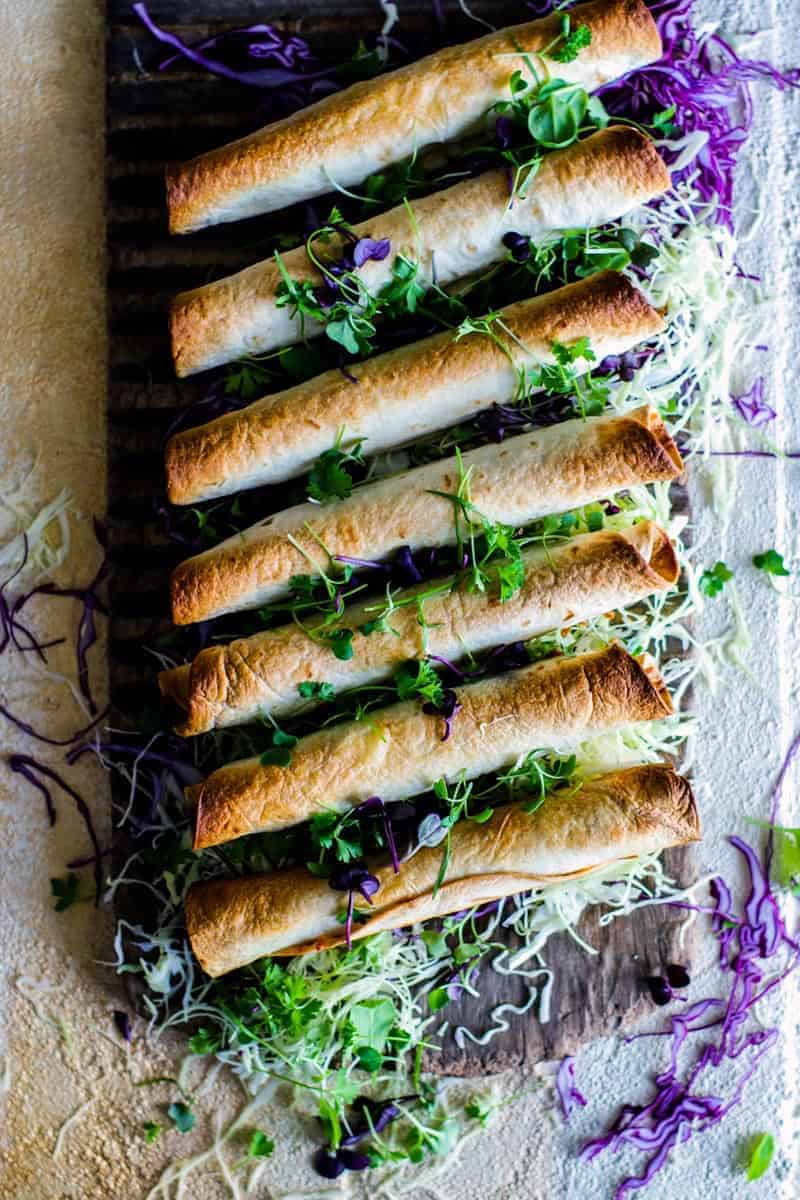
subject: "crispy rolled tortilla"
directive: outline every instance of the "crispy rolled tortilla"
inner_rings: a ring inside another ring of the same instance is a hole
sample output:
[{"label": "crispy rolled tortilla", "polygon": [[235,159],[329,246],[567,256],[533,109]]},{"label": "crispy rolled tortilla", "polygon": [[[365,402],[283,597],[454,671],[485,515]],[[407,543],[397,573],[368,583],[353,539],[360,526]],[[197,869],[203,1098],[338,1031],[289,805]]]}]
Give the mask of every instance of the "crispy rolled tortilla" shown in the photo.
[{"label": "crispy rolled tortilla", "polygon": [[[519,591],[502,604],[494,587],[483,592],[447,589],[447,579],[410,588],[397,602],[442,587],[441,593],[429,596],[424,603],[425,628],[420,622],[417,606],[411,602],[395,609],[386,630],[356,637],[353,658],[343,662],[294,624],[200,651],[192,663],[159,674],[160,691],[186,715],[175,731],[184,736],[243,723],[266,711],[280,717],[310,706],[297,690],[304,681],[328,682],[338,691],[381,681],[403,662],[432,654],[450,660],[503,643],[524,640],[632,604],[650,594],[670,589],[678,579],[679,567],[674,548],[665,531],[647,520],[623,531],[607,530],[575,537],[547,549],[535,548],[524,551],[525,579]],[[382,604],[374,599],[344,610],[340,626],[358,630]]]},{"label": "crispy rolled tortilla", "polygon": [[627,414],[570,420],[496,444],[487,445],[463,455],[461,468],[454,457],[358,487],[349,498],[324,506],[308,502],[277,513],[175,568],[171,580],[172,621],[181,626],[237,610],[256,607],[287,592],[291,577],[328,566],[322,546],[331,554],[369,560],[381,559],[407,544],[413,550],[456,541],[453,497],[466,477],[473,506],[490,521],[517,526],[588,503],[630,486],[675,478],[682,471],[682,458],[655,410],[647,406]]},{"label": "crispy rolled tortilla", "polygon": [[[495,102],[508,97],[508,82],[515,69],[529,76],[524,54],[536,56],[559,38],[560,16],[554,15],[496,32],[465,44],[447,47],[411,65],[347,88],[233,143],[169,168],[166,176],[170,231],[182,233],[271,211],[332,191],[333,186],[354,187],[376,170],[431,145],[457,138],[476,126]],[[572,23],[589,25],[592,41],[571,63],[558,63],[548,58],[537,59],[537,71],[593,89],[661,56],[661,41],[653,19],[642,0],[596,0],[572,10]]]},{"label": "crispy rolled tortilla", "polygon": [[[632,128],[615,125],[561,151],[547,155],[523,198],[510,199],[507,173],[500,168],[385,213],[353,228],[356,236],[390,240],[390,253],[381,261],[369,260],[357,271],[366,288],[374,295],[391,279],[394,260],[399,254],[418,265],[418,281],[443,286],[500,260],[507,255],[502,239],[510,230],[539,240],[565,229],[595,227],[618,218],[669,187],[670,175],[649,138]],[[176,373],[183,377],[242,357],[261,353],[323,333],[323,324],[292,314],[292,305],[279,306],[277,292],[283,278],[278,262],[272,257],[238,273],[175,297],[170,310],[170,330]],[[283,267],[294,280],[319,284],[322,278],[303,246],[282,254]],[[324,251],[334,261],[339,243],[333,236]]]},{"label": "crispy rolled tortilla", "polygon": [[651,660],[637,661],[616,643],[602,650],[582,655],[558,657],[458,688],[456,693],[461,709],[453,719],[448,737],[443,716],[425,713],[415,701],[400,702],[372,713],[369,720],[349,722],[309,734],[294,747],[289,766],[263,765],[258,757],[229,764],[186,791],[189,800],[196,803],[194,849],[203,849],[252,833],[273,831],[297,824],[322,811],[343,811],[377,793],[387,802],[422,794],[440,778],[474,777],[505,767],[532,749],[546,746],[562,750],[597,734],[640,722],[662,718],[672,712],[669,694]]},{"label": "crispy rolled tortilla", "polygon": [[280,482],[310,469],[318,456],[335,444],[338,433],[345,428],[348,439],[362,439],[369,455],[456,423],[493,404],[511,401],[519,385],[519,370],[553,362],[552,343],[569,344],[588,336],[596,360],[623,353],[663,329],[663,320],[625,276],[609,270],[540,297],[516,303],[502,310],[494,329],[507,351],[486,335],[456,338],[450,330],[351,367],[357,386],[337,369],[201,426],[179,432],[167,444],[165,460],[168,497],[173,504],[193,504],[245,489]]},{"label": "crispy rolled tortilla", "polygon": [[[577,792],[554,793],[535,813],[526,813],[520,803],[501,808],[482,826],[465,820],[454,826],[446,882],[433,894],[442,859],[442,847],[420,849],[394,874],[391,865],[367,864],[380,883],[370,908],[358,898],[357,913],[369,912],[368,920],[352,925],[353,939],[442,916],[517,893],[580,878],[595,869],[642,854],[696,841],[700,836],[700,822],[689,782],[665,764],[633,767],[588,779]],[[194,954],[207,974],[218,976],[267,955],[296,955],[341,945],[347,936],[339,918],[347,898],[302,867],[231,880],[218,880],[194,884],[186,896],[186,925]]]}]

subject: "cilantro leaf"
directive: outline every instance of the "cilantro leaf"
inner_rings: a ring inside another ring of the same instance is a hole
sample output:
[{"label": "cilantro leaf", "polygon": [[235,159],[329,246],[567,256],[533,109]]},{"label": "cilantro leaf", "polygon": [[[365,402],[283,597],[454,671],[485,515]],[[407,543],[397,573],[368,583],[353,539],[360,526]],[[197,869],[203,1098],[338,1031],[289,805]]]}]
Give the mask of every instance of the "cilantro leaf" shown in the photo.
[{"label": "cilantro leaf", "polygon": [[342,628],[328,634],[320,635],[320,640],[327,642],[336,658],[342,661],[349,661],[353,656],[354,651],[352,646],[353,630],[345,628]]},{"label": "cilantro leaf", "polygon": [[698,581],[698,586],[701,593],[709,597],[715,597],[722,592],[727,582],[733,578],[733,572],[723,561],[719,561],[711,568],[703,571]]},{"label": "cilantro leaf", "polygon": [[51,893],[56,900],[54,907],[55,912],[63,912],[79,900],[79,877],[74,872],[70,872],[62,878],[50,878]]},{"label": "cilantro leaf", "polygon": [[755,822],[770,830],[777,850],[775,876],[780,886],[792,891],[796,895],[800,895],[800,827],[795,828],[773,825],[769,823]]},{"label": "cilantro leaf", "polygon": [[332,702],[335,697],[335,690],[332,684],[326,682],[308,681],[304,681],[298,684],[298,692],[301,697],[307,699],[316,699],[323,703]]},{"label": "cilantro leaf", "polygon": [[273,1154],[275,1147],[274,1141],[270,1138],[261,1130],[254,1130],[251,1136],[248,1148],[248,1156],[254,1158],[268,1158]]},{"label": "cilantro leaf", "polygon": [[392,279],[380,290],[379,299],[387,316],[394,317],[416,312],[419,300],[424,296],[427,289],[418,279],[419,265],[399,254],[395,259],[392,268]]},{"label": "cilantro leaf", "polygon": [[510,559],[497,565],[498,580],[500,585],[500,601],[504,603],[510,599],[522,586],[525,576],[525,563],[520,559]]},{"label": "cilantro leaf", "polygon": [[363,857],[364,851],[361,842],[361,835],[357,820],[350,812],[343,815],[333,812],[322,812],[313,815],[308,822],[312,843],[322,859],[325,851],[331,851],[337,862],[344,864]]},{"label": "cilantro leaf", "polygon": [[590,28],[584,24],[579,25],[572,31],[570,14],[563,14],[561,34],[554,49],[545,50],[548,57],[560,63],[568,63],[574,61],[578,56],[581,50],[589,46],[592,40],[592,34]]},{"label": "cilantro leaf", "polygon": [[353,478],[344,466],[347,461],[351,461],[351,457],[336,449],[331,449],[320,455],[308,478],[307,490],[309,497],[321,503],[328,503],[336,499],[345,499],[351,495],[353,484]]},{"label": "cilantro leaf", "polygon": [[763,553],[755,555],[752,560],[755,567],[770,575],[775,576],[787,577],[791,574],[786,568],[784,564],[783,556],[774,549],[769,549]]},{"label": "cilantro leaf", "polygon": [[346,314],[336,320],[328,321],[325,328],[325,332],[329,339],[340,345],[350,354],[357,355],[362,347],[362,341],[354,325],[350,314]]},{"label": "cilantro leaf", "polygon": [[194,1126],[196,1118],[189,1105],[181,1101],[171,1103],[168,1110],[168,1115],[173,1122],[178,1132],[184,1134],[190,1132]]},{"label": "cilantro leaf", "polygon": [[427,659],[411,660],[400,665],[394,672],[394,680],[399,699],[403,700],[418,699],[437,706],[442,704],[444,697],[444,687],[431,661]]}]

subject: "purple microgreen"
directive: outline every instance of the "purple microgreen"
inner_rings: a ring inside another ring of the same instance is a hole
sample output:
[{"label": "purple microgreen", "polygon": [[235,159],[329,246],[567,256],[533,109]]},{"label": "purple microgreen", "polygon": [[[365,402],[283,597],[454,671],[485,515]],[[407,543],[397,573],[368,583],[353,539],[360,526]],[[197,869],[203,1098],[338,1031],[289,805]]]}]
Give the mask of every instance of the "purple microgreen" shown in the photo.
[{"label": "purple microgreen", "polygon": [[351,940],[355,893],[358,892],[365,901],[370,904],[380,885],[378,879],[369,872],[363,862],[355,862],[350,864],[336,866],[328,878],[328,883],[331,888],[338,891],[347,891],[348,895],[345,925],[345,935],[347,948],[351,948]]}]

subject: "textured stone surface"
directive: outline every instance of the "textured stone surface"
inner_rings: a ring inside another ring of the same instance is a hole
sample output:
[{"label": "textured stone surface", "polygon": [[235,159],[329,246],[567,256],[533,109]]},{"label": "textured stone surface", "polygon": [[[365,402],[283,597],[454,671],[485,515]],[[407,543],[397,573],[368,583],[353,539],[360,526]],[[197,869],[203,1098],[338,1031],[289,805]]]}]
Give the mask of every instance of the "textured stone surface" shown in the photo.
[{"label": "textured stone surface", "polygon": [[[62,573],[62,582],[84,580],[97,559],[88,518],[104,506],[104,328],[102,184],[103,22],[98,0],[0,0],[0,134],[3,146],[0,239],[0,413],[2,498],[42,501],[68,483],[81,516],[73,523],[76,549]],[[203,1149],[213,1120],[236,1112],[242,1100],[239,1086],[219,1079],[197,1101],[201,1118],[192,1136],[171,1135],[147,1149],[139,1130],[170,1091],[164,1086],[136,1089],[134,1081],[174,1072],[180,1043],[145,1048],[140,1026],[129,1054],[113,1030],[110,1012],[122,1002],[117,981],[96,960],[109,957],[110,923],[87,903],[60,917],[52,912],[47,879],[86,846],[81,824],[62,800],[55,830],[48,829],[39,796],[0,770],[0,824],[4,849],[0,939],[6,968],[0,980],[6,1113],[0,1137],[0,1194],[14,1200],[135,1200],[146,1195],[169,1157]],[[733,830],[748,835],[747,816],[763,816],[769,785],[800,716],[797,603],[777,598],[763,579],[745,569],[751,554],[775,544],[798,562],[800,463],[751,460],[742,465],[737,507],[726,531],[710,510],[697,471],[694,482],[698,542],[741,571],[741,597],[753,634],[747,673],[728,673],[715,697],[698,688],[695,767],[706,830],[699,866],[735,875],[738,866],[724,839]],[[550,1115],[547,1090],[534,1089],[503,1112],[490,1132],[471,1138],[438,1179],[406,1181],[415,1200],[603,1199],[632,1161],[601,1160],[592,1167],[577,1164],[574,1151],[611,1116],[620,1100],[643,1097],[647,1070],[660,1062],[657,1041],[627,1047],[607,1038],[581,1052],[577,1066],[579,1083],[591,1102],[566,1129]],[[657,1200],[717,1196],[790,1199],[799,1193],[793,1136],[797,1090],[797,990],[764,1018],[780,1018],[784,1037],[726,1125],[684,1148],[647,1196]],[[763,90],[758,97],[758,130],[743,175],[742,202],[760,197],[764,214],[743,254],[778,299],[771,324],[772,401],[782,412],[780,436],[786,446],[800,447],[796,365],[800,344],[792,296],[800,270],[800,223],[796,151],[800,99]],[[257,1120],[280,1145],[254,1194],[266,1197],[360,1195],[365,1183],[355,1176],[323,1190],[307,1168],[308,1129],[281,1105],[271,1105]],[[724,4],[708,1],[703,11],[730,30],[762,30],[757,51],[784,63],[800,61],[794,0],[755,0]],[[82,719],[67,690],[6,659],[0,661],[0,699],[10,708],[33,715],[51,732],[66,734]],[[762,1182],[746,1186],[733,1167],[738,1139],[765,1128],[780,1136],[775,1166]],[[102,824],[108,798],[102,774],[89,765],[75,777]],[[206,1200],[227,1195],[214,1163],[184,1194]],[[37,610],[38,628],[64,632],[66,609],[53,601]],[[494,1085],[507,1096],[530,1089],[533,1081],[508,1075]],[[713,971],[709,962],[695,975],[694,995],[713,992]],[[31,749],[29,742],[3,725],[2,751]],[[88,1101],[64,1136],[54,1157],[59,1126]],[[717,605],[699,630],[708,633],[725,615]],[[55,652],[54,669],[69,670],[69,653]],[[57,765],[61,752],[47,749],[41,757]],[[68,1041],[52,1022],[58,1018],[70,1032]]]}]

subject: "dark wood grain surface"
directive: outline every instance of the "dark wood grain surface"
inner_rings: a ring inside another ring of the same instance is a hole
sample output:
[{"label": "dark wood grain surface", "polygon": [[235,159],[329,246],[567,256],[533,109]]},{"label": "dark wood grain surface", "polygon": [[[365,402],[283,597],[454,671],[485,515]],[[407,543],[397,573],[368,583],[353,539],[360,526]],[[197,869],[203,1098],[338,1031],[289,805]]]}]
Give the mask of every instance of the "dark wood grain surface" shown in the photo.
[{"label": "dark wood grain surface", "polygon": [[[166,337],[165,307],[170,294],[235,270],[259,258],[257,242],[293,223],[286,212],[207,230],[188,238],[169,238],[163,196],[164,162],[189,157],[256,128],[262,97],[252,89],[195,72],[187,64],[161,74],[156,67],[164,55],[132,13],[128,0],[108,0],[108,309],[110,328],[108,416],[109,442],[109,524],[114,572],[110,647],[112,696],[118,722],[156,703],[153,660],[142,651],[143,640],[168,628],[167,578],[170,568],[185,555],[163,532],[157,514],[163,500],[161,454],[166,431],[180,409],[203,394],[204,379],[175,380]],[[442,1054],[430,1060],[431,1068],[462,1075],[483,1074],[561,1056],[592,1038],[618,1029],[648,1006],[641,979],[671,961],[686,961],[687,950],[678,946],[679,915],[674,910],[646,908],[601,930],[595,913],[587,916],[580,931],[600,952],[591,958],[564,935],[550,940],[545,957],[557,969],[549,1023],[541,1025],[534,1012],[510,1017],[510,1028],[482,1048],[468,1043],[463,1050],[447,1037]],[[191,40],[252,21],[269,21],[303,35],[326,60],[350,57],[356,40],[380,31],[382,16],[375,0],[333,4],[318,0],[281,4],[268,0],[153,0],[148,7],[153,18]],[[446,25],[442,32],[429,3],[402,3],[403,23],[395,32],[413,50],[480,34],[453,4],[445,5]],[[479,1000],[465,996],[441,1012],[452,1026],[485,1027],[496,1005],[523,1002],[528,995],[525,983],[485,970]],[[474,0],[477,11],[498,24],[525,19],[524,5]],[[666,858],[672,876],[688,881],[691,871],[691,853],[673,850]]]}]

